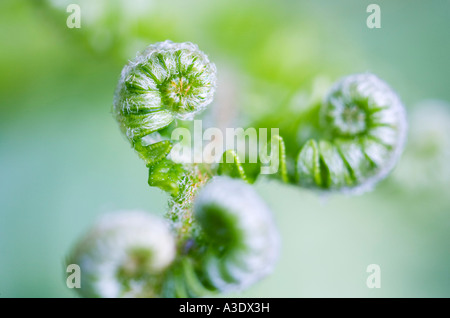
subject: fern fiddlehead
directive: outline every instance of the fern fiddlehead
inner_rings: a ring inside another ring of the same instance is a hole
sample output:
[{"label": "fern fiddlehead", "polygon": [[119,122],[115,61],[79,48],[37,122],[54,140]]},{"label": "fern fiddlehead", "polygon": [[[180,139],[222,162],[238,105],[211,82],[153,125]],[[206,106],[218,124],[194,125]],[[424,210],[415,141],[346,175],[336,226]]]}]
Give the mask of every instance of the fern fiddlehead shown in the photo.
[{"label": "fern fiddlehead", "polygon": [[[261,160],[254,164],[244,164],[233,148],[224,152],[223,157],[232,157],[231,161],[217,165],[173,162],[170,155],[173,144],[169,137],[174,128],[185,120],[191,120],[212,101],[215,87],[215,67],[194,44],[167,41],[150,46],[124,67],[115,94],[113,111],[122,131],[149,169],[149,185],[158,187],[169,193],[169,209],[166,215],[170,225],[170,230],[158,218],[134,217],[119,224],[114,217],[98,224],[77,246],[69,261],[81,264],[87,274],[82,295],[106,297],[130,296],[155,297],[198,297],[245,288],[270,272],[277,258],[279,239],[269,210],[248,183],[254,183],[261,171]],[[322,103],[313,105],[305,112],[281,120],[271,117],[272,124],[280,126],[281,134],[272,137],[265,146],[279,155],[278,169],[275,177],[286,183],[317,189],[361,192],[368,189],[385,176],[392,169],[402,150],[405,137],[406,125],[404,110],[399,98],[389,86],[372,74],[359,74],[343,78],[332,87]],[[154,236],[164,239],[164,243],[156,241]],[[306,139],[304,131],[310,132]]]},{"label": "fern fiddlehead", "polygon": [[103,215],[92,228],[78,243],[67,260],[67,264],[78,264],[82,270],[81,283],[82,288],[76,290],[84,297],[107,297],[111,298],[132,296],[145,297],[153,297],[158,295],[162,279],[161,275],[173,261],[176,253],[175,240],[166,221],[141,211],[130,211]]},{"label": "fern fiddlehead", "polygon": [[278,255],[279,237],[269,209],[252,188],[240,180],[236,180],[226,177],[215,177],[200,190],[193,204],[192,210],[196,233],[192,238],[186,241],[188,250],[176,266],[169,272],[163,294],[168,297],[198,297],[219,292],[223,293],[242,289],[254,283],[271,272]]},{"label": "fern fiddlehead", "polygon": [[168,127],[174,120],[179,119],[183,120],[192,119],[194,115],[204,109],[213,100],[216,78],[216,67],[198,47],[191,43],[174,43],[170,41],[166,41],[149,46],[124,67],[115,94],[113,111],[122,131],[143,160],[149,165],[153,165],[164,158],[170,151],[172,144],[168,137],[167,131]]},{"label": "fern fiddlehead", "polygon": [[[403,150],[406,134],[406,121],[404,107],[396,93],[384,82],[373,74],[358,74],[345,77],[338,81],[330,90],[321,104],[312,105],[307,111],[300,114],[288,114],[288,122],[279,122],[281,136],[274,136],[269,143],[276,143],[280,152],[280,160],[278,178],[285,182],[308,188],[353,193],[359,193],[369,190],[389,173],[394,166]],[[248,180],[246,171],[237,157],[232,168],[221,168],[226,174]],[[303,140],[303,131],[310,131],[313,138]],[[285,145],[283,136],[290,140],[289,145]]]},{"label": "fern fiddlehead", "polygon": [[[207,246],[211,255],[209,262],[205,264],[208,281],[219,289],[233,288],[237,286],[241,288],[245,287],[256,281],[262,276],[270,272],[278,253],[279,240],[270,211],[253,189],[249,188],[243,183],[217,176],[214,181],[199,194],[194,206],[194,216],[204,230],[204,241],[208,242]],[[219,268],[223,271],[217,275],[215,263],[221,263]]]},{"label": "fern fiddlehead", "polygon": [[384,82],[374,75],[370,74],[359,74],[345,77],[339,81],[333,86],[323,102],[320,116],[324,138],[317,141],[311,140],[305,144],[299,154],[297,164],[297,182],[303,185],[314,184],[319,187],[324,188],[362,191],[370,188],[378,181],[385,177],[397,161],[403,149],[406,132],[406,121],[404,108],[397,94]]}]

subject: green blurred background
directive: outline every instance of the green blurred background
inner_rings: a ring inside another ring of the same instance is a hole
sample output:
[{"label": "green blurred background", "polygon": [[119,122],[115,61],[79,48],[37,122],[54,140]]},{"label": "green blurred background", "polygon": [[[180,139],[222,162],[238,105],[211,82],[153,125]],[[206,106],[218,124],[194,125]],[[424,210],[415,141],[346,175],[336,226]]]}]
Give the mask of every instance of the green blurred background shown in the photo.
[{"label": "green blurred background", "polygon": [[[289,96],[311,89],[319,77],[333,81],[343,75],[367,71],[376,73],[398,91],[410,114],[421,101],[431,99],[449,101],[450,47],[450,1],[377,1],[381,8],[381,29],[368,29],[366,7],[374,1],[345,0],[285,1],[40,1],[6,0],[0,4],[0,297],[75,297],[76,293],[65,286],[64,258],[74,243],[102,213],[120,210],[141,209],[157,214],[164,213],[167,202],[165,194],[147,185],[147,170],[122,136],[110,113],[114,89],[122,66],[147,44],[168,39],[195,42],[218,66],[218,88],[216,104],[230,105],[250,116],[274,107]],[[443,140],[437,144],[444,163],[431,166],[436,176],[432,180],[422,167],[431,164],[434,153],[418,158],[416,149],[408,149],[397,168],[401,168],[404,160],[415,161],[400,175],[396,171],[372,192],[354,197],[335,195],[324,198],[311,192],[273,182],[259,182],[255,187],[273,209],[283,242],[280,260],[273,274],[249,289],[230,296],[255,297],[450,297],[450,184],[448,170],[450,137],[438,130]],[[381,268],[381,289],[369,289],[366,285],[366,266],[377,263]],[[66,25],[68,3],[78,3],[81,7],[81,29],[69,29]]]}]

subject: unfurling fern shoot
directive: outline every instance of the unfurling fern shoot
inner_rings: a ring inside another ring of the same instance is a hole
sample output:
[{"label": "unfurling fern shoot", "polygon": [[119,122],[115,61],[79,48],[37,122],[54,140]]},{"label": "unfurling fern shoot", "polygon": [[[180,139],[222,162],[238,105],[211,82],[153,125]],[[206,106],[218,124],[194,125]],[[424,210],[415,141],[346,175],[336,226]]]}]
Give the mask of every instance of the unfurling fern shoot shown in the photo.
[{"label": "unfurling fern shoot", "polygon": [[154,297],[159,295],[164,272],[174,260],[176,255],[175,240],[166,221],[157,217],[141,211],[129,211],[103,215],[92,228],[78,243],[67,260],[67,264],[78,264],[81,269],[81,288],[77,289],[81,296],[88,297]]},{"label": "unfurling fern shoot", "polygon": [[361,192],[371,189],[374,184],[386,176],[394,166],[403,150],[406,134],[406,121],[404,108],[397,94],[384,82],[373,74],[359,74],[345,77],[340,80],[333,86],[323,102],[319,115],[319,126],[322,132],[322,138],[317,140],[311,139],[305,143],[298,156],[296,182],[302,186],[344,191]]},{"label": "unfurling fern shoot", "polygon": [[216,80],[216,67],[196,45],[191,43],[174,43],[170,41],[166,41],[148,46],[123,68],[115,94],[113,111],[122,131],[140,156],[148,165],[152,165],[161,160],[169,153],[172,147],[171,141],[165,138],[164,131],[175,119],[188,120],[193,119],[194,115],[204,109],[213,99]]},{"label": "unfurling fern shoot", "polygon": [[235,180],[228,177],[215,177],[202,188],[194,201],[193,216],[197,229],[195,237],[189,243],[189,251],[180,262],[180,266],[172,269],[165,284],[164,295],[170,297],[197,297],[219,293],[227,293],[238,290],[243,290],[271,272],[278,258],[279,246],[279,236],[270,210],[250,185],[240,180]]},{"label": "unfurling fern shoot", "polygon": [[[407,124],[404,107],[396,93],[383,81],[374,75],[366,73],[347,76],[338,81],[330,90],[321,103],[314,104],[299,114],[287,112],[270,117],[258,125],[265,127],[279,127],[281,136],[273,136],[268,145],[276,142],[280,160],[277,179],[302,187],[326,191],[337,191],[349,193],[361,193],[369,190],[392,170],[402,153],[406,137]],[[220,169],[219,172],[225,171],[229,175],[247,180],[252,180],[237,157],[235,163],[230,167]]]}]

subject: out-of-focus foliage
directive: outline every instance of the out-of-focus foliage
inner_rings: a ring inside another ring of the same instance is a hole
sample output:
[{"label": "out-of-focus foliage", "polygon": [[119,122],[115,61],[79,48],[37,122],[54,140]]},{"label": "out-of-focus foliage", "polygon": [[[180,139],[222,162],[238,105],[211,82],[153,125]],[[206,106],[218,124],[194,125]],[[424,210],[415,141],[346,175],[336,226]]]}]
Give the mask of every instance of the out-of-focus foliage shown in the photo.
[{"label": "out-of-focus foliage", "polygon": [[418,103],[410,112],[410,137],[409,142],[401,162],[394,176],[394,180],[398,182],[398,186],[406,191],[419,192],[437,191],[438,192],[447,193],[450,186],[450,105],[444,101],[436,100],[425,100]]}]

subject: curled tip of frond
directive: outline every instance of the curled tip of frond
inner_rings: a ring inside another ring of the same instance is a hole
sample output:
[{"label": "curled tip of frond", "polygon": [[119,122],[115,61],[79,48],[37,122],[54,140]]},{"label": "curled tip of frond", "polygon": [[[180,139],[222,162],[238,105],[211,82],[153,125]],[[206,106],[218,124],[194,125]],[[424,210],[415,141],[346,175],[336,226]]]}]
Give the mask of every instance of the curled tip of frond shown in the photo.
[{"label": "curled tip of frond", "polygon": [[338,81],[331,89],[324,100],[321,111],[321,122],[326,138],[319,140],[309,140],[302,148],[297,159],[297,180],[300,185],[315,188],[335,190],[352,193],[359,193],[372,189],[376,183],[387,176],[397,162],[403,150],[406,137],[407,123],[405,109],[398,96],[386,83],[373,74],[366,73],[347,76]]},{"label": "curled tip of frond", "polygon": [[211,256],[205,263],[203,268],[205,279],[211,284],[223,292],[231,290],[244,288],[271,272],[277,259],[279,248],[279,236],[270,210],[251,186],[240,180],[232,179],[228,177],[216,177],[201,190],[194,204],[194,215],[205,234]]},{"label": "curled tip of frond", "polygon": [[[113,111],[122,131],[132,144],[135,149],[147,163],[155,162],[167,155],[170,150],[169,145],[164,144],[159,147],[150,149],[142,139],[163,129],[176,119],[192,120],[197,113],[203,110],[212,102],[216,84],[216,67],[196,45],[188,42],[182,43],[176,43],[169,41],[163,41],[149,46],[141,52],[123,68],[116,90],[113,106]],[[155,157],[155,152],[161,155]]]},{"label": "curled tip of frond", "polygon": [[172,262],[175,256],[175,242],[168,226],[164,220],[155,216],[139,211],[113,213],[102,216],[86,235],[79,241],[69,259],[69,263],[79,265],[81,270],[81,288],[76,290],[84,297],[124,297],[128,296],[151,297],[157,295],[159,276]]}]

